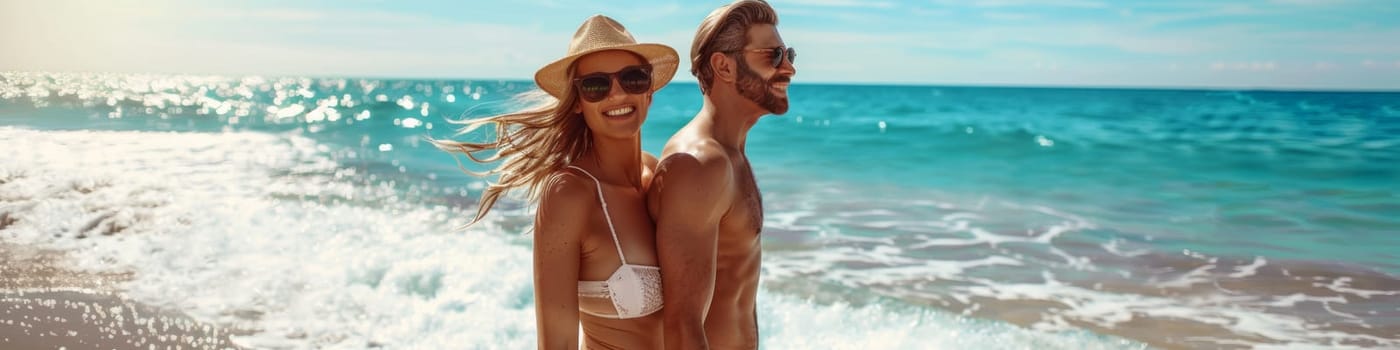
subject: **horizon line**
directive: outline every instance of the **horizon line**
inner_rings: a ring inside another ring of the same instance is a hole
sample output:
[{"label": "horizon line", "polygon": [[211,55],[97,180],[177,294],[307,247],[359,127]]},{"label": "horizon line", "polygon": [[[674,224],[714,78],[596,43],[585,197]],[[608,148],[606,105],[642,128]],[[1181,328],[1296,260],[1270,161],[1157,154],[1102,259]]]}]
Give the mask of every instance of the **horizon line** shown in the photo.
[{"label": "horizon line", "polygon": [[[927,82],[902,82],[850,81],[792,81],[793,85],[873,86],[926,87],[949,88],[1010,88],[1035,89],[1126,90],[1189,91],[1241,91],[1351,93],[1400,93],[1400,87],[1389,88],[1339,87],[1265,86],[1237,86],[1141,85],[1126,84],[1118,85],[1067,85],[1024,83]],[[468,77],[446,75],[433,77],[409,75],[400,76],[367,74],[358,76],[347,74],[309,74],[303,75],[285,74],[231,73],[187,73],[151,72],[43,71],[1,70],[0,73],[63,74],[159,75],[174,76],[208,76],[302,78],[335,79],[421,80],[432,81],[461,80],[480,80],[506,82],[533,82],[532,78]],[[699,81],[679,76],[668,83],[696,85]]]}]

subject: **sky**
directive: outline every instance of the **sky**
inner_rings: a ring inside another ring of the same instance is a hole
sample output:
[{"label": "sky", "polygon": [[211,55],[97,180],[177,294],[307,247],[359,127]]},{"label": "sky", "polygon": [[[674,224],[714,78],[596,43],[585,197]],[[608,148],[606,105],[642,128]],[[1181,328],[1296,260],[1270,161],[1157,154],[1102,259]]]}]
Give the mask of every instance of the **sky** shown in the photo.
[{"label": "sky", "polygon": [[[773,0],[784,41],[799,52],[795,83],[1234,88],[1400,90],[1400,0],[1240,0],[1114,1],[1084,0]],[[608,1],[521,0],[484,2],[335,0],[284,1],[58,0],[0,0],[0,71],[26,71],[323,76],[450,79],[528,79],[541,66],[563,55],[573,33],[586,17],[601,13],[619,20],[639,41],[663,43],[675,47],[684,59],[675,81],[695,81],[688,73],[688,52],[695,28],[706,14],[729,1],[612,0]]]}]

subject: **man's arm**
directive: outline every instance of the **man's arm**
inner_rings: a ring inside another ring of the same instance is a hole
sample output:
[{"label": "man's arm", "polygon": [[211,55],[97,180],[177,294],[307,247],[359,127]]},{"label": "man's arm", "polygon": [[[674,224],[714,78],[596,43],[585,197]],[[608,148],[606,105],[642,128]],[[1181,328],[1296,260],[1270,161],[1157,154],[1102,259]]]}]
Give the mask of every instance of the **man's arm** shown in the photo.
[{"label": "man's arm", "polygon": [[662,272],[666,349],[709,349],[704,330],[704,321],[714,292],[719,221],[728,206],[723,201],[730,188],[731,174],[729,161],[719,152],[674,153],[662,160],[653,182],[652,199],[657,205],[654,214],[657,224],[657,252]]},{"label": "man's arm", "polygon": [[579,316],[577,287],[582,235],[581,223],[586,222],[586,206],[593,199],[591,184],[583,181],[576,175],[560,173],[553,176],[546,185],[539,205],[535,223],[533,258],[538,349],[578,349]]}]

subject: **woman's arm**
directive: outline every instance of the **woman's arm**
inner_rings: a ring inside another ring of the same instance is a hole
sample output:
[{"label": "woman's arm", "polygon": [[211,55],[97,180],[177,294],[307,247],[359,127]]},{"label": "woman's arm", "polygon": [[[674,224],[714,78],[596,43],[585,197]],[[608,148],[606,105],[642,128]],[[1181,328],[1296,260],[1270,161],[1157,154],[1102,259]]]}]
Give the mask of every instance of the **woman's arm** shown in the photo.
[{"label": "woman's arm", "polygon": [[582,227],[586,217],[588,200],[593,199],[591,184],[583,181],[575,174],[560,173],[553,176],[546,185],[536,216],[534,239],[534,289],[539,349],[577,349],[579,345],[579,319],[577,287],[582,235]]}]

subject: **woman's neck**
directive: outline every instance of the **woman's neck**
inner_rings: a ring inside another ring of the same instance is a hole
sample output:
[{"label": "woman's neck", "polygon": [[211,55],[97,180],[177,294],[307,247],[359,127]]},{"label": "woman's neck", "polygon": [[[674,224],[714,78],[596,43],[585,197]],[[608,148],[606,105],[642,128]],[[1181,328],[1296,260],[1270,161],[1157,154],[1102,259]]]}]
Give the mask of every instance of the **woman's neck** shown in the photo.
[{"label": "woman's neck", "polygon": [[642,188],[642,182],[640,136],[632,138],[620,139],[594,137],[593,148],[576,163],[591,164],[597,167],[595,174],[602,181]]}]

